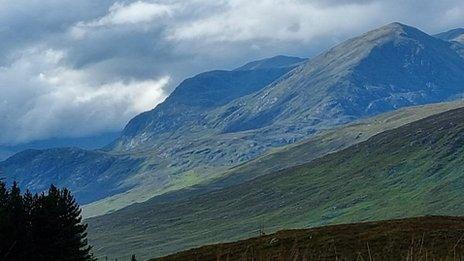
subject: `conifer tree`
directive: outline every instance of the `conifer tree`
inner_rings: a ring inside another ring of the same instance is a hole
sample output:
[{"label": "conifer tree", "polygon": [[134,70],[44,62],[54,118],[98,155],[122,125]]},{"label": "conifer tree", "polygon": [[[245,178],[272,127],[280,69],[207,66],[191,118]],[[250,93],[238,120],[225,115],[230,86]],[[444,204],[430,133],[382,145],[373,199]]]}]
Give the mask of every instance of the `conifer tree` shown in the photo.
[{"label": "conifer tree", "polygon": [[81,211],[78,205],[68,189],[58,190],[53,184],[46,195],[44,194],[38,197],[37,208],[33,216],[33,227],[37,230],[33,233],[35,237],[34,241],[36,246],[47,251],[40,251],[40,255],[43,260],[91,260],[93,259],[90,253],[91,247],[87,245],[86,235],[86,225],[82,224]]},{"label": "conifer tree", "polygon": [[11,261],[9,260],[20,261],[24,260],[31,261],[52,261],[56,260],[65,261],[84,261],[95,260],[90,252],[91,248],[87,243],[86,236],[86,225],[82,224],[81,209],[68,189],[59,189],[52,185],[47,193],[38,194],[34,195],[28,191],[22,195],[18,185],[15,181],[9,190],[0,179],[0,260]]},{"label": "conifer tree", "polygon": [[9,249],[8,256],[8,260],[25,260],[27,251],[26,246],[28,243],[28,233],[26,224],[27,220],[26,212],[22,195],[18,185],[15,181],[11,188],[9,195],[7,207],[8,215],[8,221],[9,227],[7,236],[10,237],[11,245]]},{"label": "conifer tree", "polygon": [[12,245],[11,238],[9,235],[10,231],[9,231],[11,227],[9,223],[10,219],[9,218],[8,206],[9,192],[6,187],[4,183],[0,181],[0,236],[0,251],[0,260],[6,259],[8,254],[9,248]]}]

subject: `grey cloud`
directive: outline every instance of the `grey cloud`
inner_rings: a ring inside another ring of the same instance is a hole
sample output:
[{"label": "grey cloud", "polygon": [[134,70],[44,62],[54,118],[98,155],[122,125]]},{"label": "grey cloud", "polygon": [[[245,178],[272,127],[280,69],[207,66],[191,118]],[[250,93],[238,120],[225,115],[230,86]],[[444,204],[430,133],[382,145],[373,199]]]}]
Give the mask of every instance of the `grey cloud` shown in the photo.
[{"label": "grey cloud", "polygon": [[[312,56],[336,43],[363,32],[393,21],[410,24],[431,33],[464,26],[464,2],[460,0],[427,1],[422,0],[287,0],[227,0],[216,1],[210,0],[142,0],[136,1],[94,0],[3,0],[0,5],[0,118],[0,143],[15,143],[58,136],[79,136],[119,129],[134,115],[159,103],[179,81],[186,77],[209,69],[229,69],[251,60],[279,54],[295,55],[305,57]],[[152,98],[152,102],[147,102],[145,97]],[[124,100],[121,95],[131,96]],[[36,126],[32,132],[31,126]]]},{"label": "grey cloud", "polygon": [[29,46],[27,45],[42,43],[46,44],[55,37],[57,37],[75,23],[83,19],[87,20],[104,14],[112,0],[106,0],[97,1],[87,0],[76,1],[68,0],[48,0],[44,1],[36,0],[5,0],[0,3],[0,40],[0,57],[3,62],[13,51]]}]

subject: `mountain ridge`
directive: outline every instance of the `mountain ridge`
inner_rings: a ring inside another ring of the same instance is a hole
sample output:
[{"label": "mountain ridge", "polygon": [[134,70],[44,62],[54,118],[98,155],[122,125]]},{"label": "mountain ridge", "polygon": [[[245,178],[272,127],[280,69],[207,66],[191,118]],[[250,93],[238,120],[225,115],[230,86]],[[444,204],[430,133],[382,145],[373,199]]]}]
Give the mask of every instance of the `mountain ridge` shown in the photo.
[{"label": "mountain ridge", "polygon": [[448,41],[457,41],[461,43],[464,43],[464,28],[456,28],[445,32],[434,35],[435,37]]},{"label": "mountain ridge", "polygon": [[[290,73],[250,97],[250,101],[246,101],[246,96],[227,106],[217,117],[215,124],[222,124],[225,133],[265,127],[277,121],[305,122],[300,125],[314,126],[336,118],[335,123],[346,123],[354,118],[394,109],[409,105],[437,102],[438,98],[426,100],[427,93],[409,93],[406,84],[412,84],[415,89],[432,92],[439,87],[445,87],[447,79],[441,75],[442,86],[427,86],[428,82],[424,79],[416,78],[417,71],[410,73],[402,67],[410,62],[409,66],[414,66],[418,69],[423,68],[422,61],[401,60],[417,51],[423,55],[428,62],[441,66],[443,61],[449,60],[448,67],[442,71],[449,71],[454,74],[443,73],[455,81],[451,85],[462,83],[463,61],[450,47],[450,43],[439,40],[414,28],[397,23],[393,23],[342,43],[322,54],[310,60]],[[440,74],[434,72],[431,65],[419,74],[426,79],[426,73],[435,76]],[[369,69],[377,63],[383,64],[378,72]],[[387,47],[379,49],[389,43],[399,45],[391,50]],[[435,49],[439,49],[445,57],[440,58]],[[400,78],[410,79],[411,82],[401,82]],[[427,57],[428,52],[434,53],[434,58]],[[390,91],[399,95],[388,97]],[[301,113],[298,117],[299,121],[295,119],[295,113]],[[409,44],[401,51],[403,44]],[[385,75],[384,69],[391,70]],[[352,104],[359,103],[358,108]],[[387,61],[384,56],[390,56]],[[433,58],[441,60],[434,62]],[[389,64],[392,60],[396,64]]]},{"label": "mountain ridge", "polygon": [[[21,187],[37,192],[47,189],[50,183],[60,186],[66,186],[74,192],[81,204],[85,204],[129,190],[137,185],[137,180],[133,180],[140,176],[146,177],[148,172],[152,173],[162,164],[174,164],[172,163],[164,163],[163,155],[156,153],[134,153],[121,150],[113,149],[115,142],[101,149],[87,150],[76,148],[56,148],[21,152],[0,163],[0,167],[9,182],[18,181]],[[162,118],[168,113],[167,124],[174,124],[172,117],[179,119],[187,119],[192,122],[201,119],[203,111],[210,107],[215,107],[219,101],[214,99],[212,104],[205,104],[191,98],[193,93],[201,93],[208,94],[210,90],[218,94],[223,100],[232,99],[231,94],[240,95],[261,87],[290,70],[304,59],[295,57],[279,56],[254,62],[264,64],[264,68],[255,64],[253,68],[231,71],[219,70],[202,73],[186,80],[167,99],[168,104],[172,99],[171,104],[167,106],[163,103],[153,110],[135,117],[132,121],[165,107],[159,114]],[[165,186],[168,182],[175,183],[166,175],[162,177],[152,177],[160,187]],[[196,179],[187,177],[186,181],[180,178],[180,183],[188,185]],[[274,59],[276,59],[277,65],[273,70]],[[31,156],[28,158],[22,156],[26,154]],[[100,164],[105,167],[99,167],[95,164]],[[195,103],[200,107],[195,109]],[[232,83],[226,80],[233,79]],[[63,162],[69,163],[66,167]],[[180,109],[179,104],[184,104]],[[186,110],[186,116],[182,112]],[[180,97],[176,94],[180,92]]]},{"label": "mountain ridge", "polygon": [[[453,44],[428,35],[418,29],[397,23],[393,23],[346,41],[311,59],[302,61],[298,58],[283,59],[287,64],[283,67],[281,57],[274,58],[275,69],[269,69],[269,60],[261,61],[244,68],[259,68],[255,70],[214,71],[183,81],[193,88],[180,87],[158,107],[133,119],[119,140],[100,152],[102,158],[115,158],[116,170],[128,167],[119,164],[119,157],[139,164],[124,175],[113,175],[119,178],[112,183],[113,190],[108,191],[109,199],[96,202],[104,208],[112,210],[146,200],[156,195],[194,185],[216,178],[229,168],[256,158],[270,149],[304,140],[322,130],[403,107],[445,101],[459,98],[464,91],[464,60],[457,52]],[[62,169],[54,167],[54,157],[58,159],[64,155],[50,155],[46,157],[32,158],[22,163],[16,162],[11,165],[0,163],[0,169],[7,170],[5,174],[27,177],[39,172],[48,172],[34,166],[45,166],[58,172]],[[71,166],[67,171],[76,175],[95,175],[87,169],[96,161],[87,162],[75,160],[78,164]],[[11,168],[18,165],[29,166],[15,172]],[[70,153],[66,155],[71,162],[76,154]],[[238,90],[229,96],[231,89]],[[182,100],[176,96],[180,91]],[[217,89],[225,90],[218,94]],[[101,200],[99,196],[92,200]],[[229,88],[231,82],[234,88]]]}]

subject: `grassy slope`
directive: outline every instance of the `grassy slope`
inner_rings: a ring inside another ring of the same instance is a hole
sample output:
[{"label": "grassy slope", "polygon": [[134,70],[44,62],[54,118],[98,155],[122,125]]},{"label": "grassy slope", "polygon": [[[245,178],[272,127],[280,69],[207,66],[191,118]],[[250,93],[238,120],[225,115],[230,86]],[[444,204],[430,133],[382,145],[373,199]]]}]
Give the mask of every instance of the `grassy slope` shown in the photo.
[{"label": "grassy slope", "polygon": [[254,235],[260,226],[269,232],[287,228],[318,226],[326,224],[405,217],[429,214],[441,214],[458,215],[464,212],[461,195],[464,184],[464,147],[464,109],[456,109],[421,120],[377,135],[364,142],[305,164],[261,177],[246,183],[192,198],[164,202],[152,200],[126,208],[111,215],[89,220],[91,239],[98,253],[110,253],[119,257],[133,252],[145,257],[161,255],[209,243],[236,240]]},{"label": "grassy slope", "polygon": [[258,158],[236,166],[225,172],[223,176],[233,176],[235,179],[244,180],[267,174],[279,170],[310,162],[316,158],[326,155],[364,141],[377,134],[442,112],[458,108],[464,107],[464,101],[455,101],[451,102],[441,103],[427,105],[410,107],[401,109],[358,121],[347,125],[322,131],[307,140],[290,145],[274,149],[270,152]]},{"label": "grassy slope", "polygon": [[[302,164],[324,155],[350,146],[363,141],[383,131],[395,128],[410,122],[444,111],[464,106],[464,101],[450,102],[411,107],[402,109],[359,121],[353,124],[323,131],[302,142],[274,149],[265,155],[229,169],[209,166],[202,166],[182,175],[175,175],[171,181],[171,185],[159,191],[147,182],[147,186],[139,186],[129,193],[119,194],[84,206],[84,213],[86,217],[101,215],[109,211],[113,211],[136,202],[143,202],[154,196],[178,190],[193,185],[201,192],[205,189],[212,189],[211,183],[216,188],[221,188],[235,184],[282,169]],[[145,165],[155,164],[147,158]],[[190,188],[187,194],[191,194]],[[140,171],[141,175],[146,172]],[[139,176],[135,175],[134,180]],[[161,183],[164,181],[156,181]]]},{"label": "grassy slope", "polygon": [[309,229],[279,231],[274,234],[249,239],[232,243],[211,245],[202,247],[160,258],[156,258],[150,261],[182,261],[199,260],[206,261],[229,260],[359,260],[427,260],[445,260],[461,260],[464,256],[464,243],[462,239],[464,231],[464,218],[435,216],[384,221],[347,224]]}]

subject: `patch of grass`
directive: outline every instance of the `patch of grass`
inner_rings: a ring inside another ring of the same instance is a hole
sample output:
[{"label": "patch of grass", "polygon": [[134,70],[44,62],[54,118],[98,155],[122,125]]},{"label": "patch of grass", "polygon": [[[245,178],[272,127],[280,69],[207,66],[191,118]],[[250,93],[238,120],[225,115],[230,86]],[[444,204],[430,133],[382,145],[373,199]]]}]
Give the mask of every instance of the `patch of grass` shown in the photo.
[{"label": "patch of grass", "polygon": [[274,234],[252,238],[237,242],[205,246],[160,258],[151,259],[151,261],[168,261],[172,260],[181,261],[199,260],[206,261],[229,260],[313,260],[450,260],[461,260],[464,256],[464,218],[432,216],[416,218],[375,222],[347,224],[300,230],[290,230],[280,231]]}]

